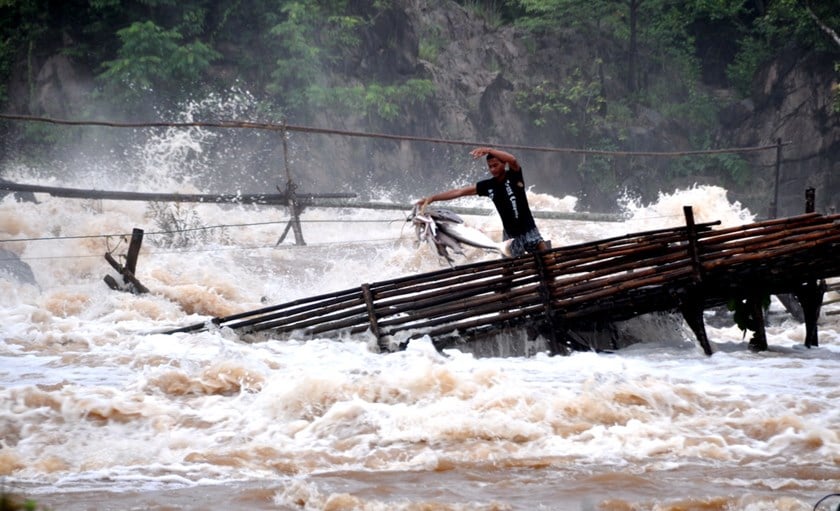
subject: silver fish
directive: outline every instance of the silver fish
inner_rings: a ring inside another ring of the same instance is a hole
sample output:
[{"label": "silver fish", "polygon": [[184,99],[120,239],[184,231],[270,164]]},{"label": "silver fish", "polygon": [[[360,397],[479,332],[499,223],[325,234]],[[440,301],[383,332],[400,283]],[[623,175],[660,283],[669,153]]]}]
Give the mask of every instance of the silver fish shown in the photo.
[{"label": "silver fish", "polygon": [[496,251],[506,257],[510,257],[510,241],[507,241],[499,243],[494,241],[481,231],[470,227],[464,224],[444,222],[438,224],[438,230],[450,236],[456,240],[464,244],[483,249]]},{"label": "silver fish", "polygon": [[440,208],[427,208],[421,211],[416,205],[408,219],[413,223],[419,241],[429,242],[440,256],[446,259],[450,265],[454,265],[454,261],[449,252],[464,255],[462,244],[482,249],[496,251],[506,257],[510,256],[510,241],[497,243],[479,230],[466,225],[461,217],[451,210]]}]

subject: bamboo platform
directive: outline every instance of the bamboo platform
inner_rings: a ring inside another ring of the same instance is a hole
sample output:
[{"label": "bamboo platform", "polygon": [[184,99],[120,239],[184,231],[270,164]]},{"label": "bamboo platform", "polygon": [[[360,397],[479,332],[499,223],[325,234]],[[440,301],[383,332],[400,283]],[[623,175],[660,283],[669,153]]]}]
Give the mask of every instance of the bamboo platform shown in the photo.
[{"label": "bamboo platform", "polygon": [[444,270],[398,278],[258,309],[172,330],[166,333],[198,331],[215,325],[245,332],[269,332],[274,336],[292,335],[304,338],[335,332],[363,333],[370,330],[384,352],[401,348],[392,338],[403,331],[411,338],[427,334],[434,340],[451,334],[466,335],[502,325],[541,325],[548,328],[551,349],[556,355],[570,352],[575,327],[601,318],[617,321],[648,313],[671,311],[682,313],[707,355],[713,354],[704,329],[703,310],[738,299],[752,305],[762,324],[749,346],[755,350],[767,349],[763,327],[761,299],[771,294],[791,293],[797,298],[805,311],[806,346],[818,346],[816,324],[824,289],[823,279],[840,276],[840,215],[807,214],[716,230],[711,229],[720,222],[694,224],[691,207],[685,207],[686,226],[644,232],[549,250],[538,254],[470,264]]}]

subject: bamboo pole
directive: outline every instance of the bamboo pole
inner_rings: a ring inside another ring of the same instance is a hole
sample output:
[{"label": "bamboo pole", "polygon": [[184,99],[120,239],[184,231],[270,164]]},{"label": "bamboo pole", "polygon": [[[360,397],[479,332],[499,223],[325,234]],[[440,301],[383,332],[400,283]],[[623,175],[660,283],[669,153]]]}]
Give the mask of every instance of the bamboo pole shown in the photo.
[{"label": "bamboo pole", "polygon": [[732,246],[747,245],[752,243],[782,238],[792,234],[812,232],[816,231],[823,232],[830,223],[820,223],[806,222],[808,223],[773,226],[759,230],[741,231],[722,236],[710,237],[704,237],[701,241],[704,250],[709,251]]},{"label": "bamboo pole", "polygon": [[522,300],[534,299],[538,301],[538,297],[534,298],[534,292],[538,287],[538,283],[530,286],[525,286],[509,293],[502,301],[499,296],[494,294],[476,296],[471,299],[465,299],[445,305],[415,310],[412,315],[398,316],[380,319],[380,327],[390,326],[422,321],[426,323],[433,319],[446,317],[454,319],[490,313],[508,309],[521,307],[524,302]]},{"label": "bamboo pole", "polygon": [[[402,297],[415,294],[422,294],[430,291],[441,290],[455,286],[459,287],[468,286],[480,287],[481,283],[490,281],[494,282],[498,279],[499,275],[506,275],[505,270],[494,268],[486,271],[460,275],[453,278],[448,278],[432,281],[422,282],[418,284],[410,283],[405,283],[401,288],[393,288],[386,291],[380,290],[379,286],[373,286],[372,289],[380,301],[384,303],[393,303],[388,300],[398,297]],[[526,277],[532,274],[533,268],[526,268],[517,270],[512,273],[514,279]],[[398,299],[393,302],[399,302]]]},{"label": "bamboo pole", "polygon": [[388,300],[380,300],[376,308],[378,314],[393,314],[406,312],[413,309],[425,307],[430,304],[441,303],[459,300],[464,297],[474,296],[483,292],[497,292],[500,286],[504,284],[513,287],[534,282],[537,278],[531,274],[526,274],[513,280],[503,275],[497,277],[455,287],[434,288],[434,292],[407,295],[400,298],[395,297]]},{"label": "bamboo pole", "polygon": [[[250,325],[246,323],[232,323],[239,320],[249,318],[255,319],[262,316],[258,321],[278,318],[290,313],[295,313],[318,310],[319,307],[326,306],[353,298],[358,291],[352,289],[334,292],[296,300],[284,303],[222,317],[213,318],[209,321],[216,325],[220,325],[236,328]],[[196,331],[205,328],[207,322],[202,322],[163,332],[170,334],[175,333]],[[268,315],[275,312],[274,316]]]},{"label": "bamboo pole", "polygon": [[[0,181],[0,190],[40,193],[45,193],[56,197],[86,199],[137,201],[156,202],[193,202],[213,204],[246,204],[289,205],[288,197],[284,194],[188,194],[170,193],[113,191],[67,188],[25,184]],[[339,193],[321,194],[307,193],[297,195],[297,199],[304,204],[314,204],[318,199],[354,198],[357,194]]]},{"label": "bamboo pole", "polygon": [[533,263],[519,258],[508,258],[467,264],[448,269],[443,269],[418,275],[411,275],[371,284],[371,288],[379,297],[386,296],[389,291],[395,291],[402,293],[414,286],[420,289],[419,285],[433,283],[435,287],[442,282],[463,282],[459,279],[472,280],[479,277],[483,274],[494,273],[501,268],[510,271],[522,271],[533,267]]},{"label": "bamboo pole", "polygon": [[729,266],[762,260],[767,261],[773,258],[803,250],[833,243],[840,241],[840,231],[832,236],[828,236],[823,232],[812,233],[800,239],[795,243],[789,243],[782,245],[774,244],[760,245],[759,250],[745,251],[740,251],[733,254],[727,254],[709,261],[704,261],[703,264],[704,269],[714,269],[725,265]]},{"label": "bamboo pole", "polygon": [[552,291],[556,306],[561,309],[575,303],[595,300],[629,290],[646,286],[661,285],[692,274],[692,268],[688,265],[680,263],[676,268],[662,273],[658,272],[654,269],[644,270],[632,278],[622,277],[607,279],[598,283],[589,283],[582,289],[575,289],[574,295],[570,297],[570,293],[560,294],[556,287]]},{"label": "bamboo pole", "polygon": [[305,333],[310,336],[332,331],[339,331],[355,327],[361,327],[361,331],[365,331],[369,329],[370,325],[367,320],[366,311],[361,314],[356,316],[351,316],[344,318],[330,318],[329,322],[316,323],[311,326],[307,326]]},{"label": "bamboo pole", "polygon": [[[532,315],[540,311],[541,305],[533,305],[531,308],[502,313],[489,317],[483,317],[469,320],[450,323],[441,325],[441,322],[431,322],[423,329],[417,331],[421,335],[428,335],[433,338],[442,335],[460,330],[465,330],[490,325],[496,324],[514,319],[518,319]],[[389,332],[388,335],[393,335],[399,331]]]},{"label": "bamboo pole", "polygon": [[646,261],[636,261],[629,259],[623,263],[610,267],[606,265],[598,265],[600,269],[568,275],[561,273],[554,278],[553,287],[566,286],[573,286],[577,283],[591,281],[596,281],[600,283],[600,279],[607,276],[624,273],[635,273],[649,267],[659,267],[659,266],[685,260],[685,253],[683,249],[682,251],[675,251],[669,254],[651,259]]},{"label": "bamboo pole", "polygon": [[357,303],[355,303],[351,306],[339,307],[333,307],[325,313],[320,312],[316,313],[286,317],[269,321],[254,323],[249,327],[249,331],[259,331],[271,329],[289,331],[299,330],[323,323],[327,323],[337,320],[345,320],[348,318],[354,318],[356,322],[367,323],[367,310],[363,298],[360,296]]}]

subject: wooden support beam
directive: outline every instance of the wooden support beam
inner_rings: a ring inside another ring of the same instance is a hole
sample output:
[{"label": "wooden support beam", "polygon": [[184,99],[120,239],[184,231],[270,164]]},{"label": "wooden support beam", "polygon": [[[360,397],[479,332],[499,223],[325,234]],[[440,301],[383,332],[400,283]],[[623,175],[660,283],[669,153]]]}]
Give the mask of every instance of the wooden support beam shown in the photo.
[{"label": "wooden support beam", "polygon": [[798,298],[794,294],[788,293],[781,293],[776,295],[777,298],[789,314],[797,321],[801,323],[805,323],[805,315],[801,304]]},{"label": "wooden support beam", "polygon": [[[55,197],[82,199],[137,201],[156,202],[190,202],[218,204],[290,205],[288,194],[283,192],[272,194],[190,194],[147,192],[131,192],[54,187],[10,182],[0,179],[0,192],[7,191],[32,195],[34,202],[34,193],[45,193]],[[300,205],[324,208],[357,208],[361,209],[410,211],[414,204],[355,200],[358,196],[352,193],[304,193],[296,191],[295,198]],[[535,218],[579,221],[588,222],[620,222],[624,220],[621,214],[582,212],[537,211],[532,212]],[[452,206],[448,208],[458,214],[484,216],[495,212],[491,209]]]},{"label": "wooden support beam", "polygon": [[109,274],[103,279],[110,288],[116,290],[127,290],[135,294],[149,293],[149,291],[135,276],[137,260],[142,243],[144,232],[142,229],[134,228],[126,257],[126,265],[122,267],[108,252],[104,256],[107,262],[118,272],[122,275],[123,279],[124,285],[120,285]]},{"label": "wooden support beam", "polygon": [[134,228],[132,232],[132,236],[128,251],[127,250],[125,269],[133,275],[136,274],[136,268],[137,260],[142,243],[144,232],[142,229]]},{"label": "wooden support beam", "polygon": [[713,352],[707,336],[703,315],[704,311],[701,300],[696,299],[692,296],[682,300],[680,310],[687,323],[695,335],[696,338],[707,356],[711,356]]},{"label": "wooden support beam", "polygon": [[276,247],[280,245],[285,239],[292,226],[292,222],[291,221],[286,224],[286,225],[281,235],[278,239],[274,246]]},{"label": "wooden support beam", "polygon": [[[801,306],[806,329],[805,346],[809,348],[818,346],[818,328],[817,324],[825,292],[827,289],[825,281],[821,280],[819,283],[815,280],[810,280],[802,285],[794,295],[799,302]],[[806,213],[813,213],[815,210],[815,188],[808,188],[806,191]]]},{"label": "wooden support beam", "polygon": [[295,244],[301,246],[305,245],[300,224],[300,215],[302,214],[303,208],[297,197],[297,187],[292,178],[289,164],[288,137],[284,122],[281,134],[283,150],[283,160],[286,177],[286,188],[284,192],[287,197],[287,201],[291,214],[290,224],[295,237]]},{"label": "wooden support beam", "polygon": [[305,207],[296,197],[296,186],[293,182],[289,181],[284,193],[288,199],[287,201],[291,217],[279,239],[275,244],[275,247],[279,246],[285,239],[290,230],[293,232],[295,239],[295,244],[301,246],[306,245],[303,237],[300,219]]},{"label": "wooden support beam", "polygon": [[540,278],[539,293],[543,301],[546,324],[549,332],[549,343],[551,351],[551,355],[569,355],[569,350],[565,343],[561,344],[558,339],[558,331],[553,312],[551,290],[548,282],[551,276],[548,272],[543,258],[543,254],[538,252],[533,255]]},{"label": "wooden support beam", "polygon": [[[801,323],[805,323],[806,321],[802,303],[796,295],[788,293],[776,295],[779,300],[792,317]],[[815,212],[815,189],[812,187],[806,189],[805,194],[805,214],[811,214]],[[806,333],[806,346],[810,347],[808,342],[809,340],[808,334]],[[806,324],[806,332],[809,330]]]},{"label": "wooden support beam", "polygon": [[[121,265],[107,252],[104,257],[114,269],[122,275],[125,282],[129,284],[127,288],[117,285],[116,289],[125,289],[135,294],[149,293],[149,291],[135,276],[132,272],[129,271]],[[113,285],[117,282],[112,278],[109,279],[107,275],[104,282],[114,289]]]},{"label": "wooden support beam", "polygon": [[825,280],[818,282],[812,280],[802,284],[794,294],[799,302],[802,306],[806,329],[805,346],[809,348],[818,346],[818,321],[826,287]]},{"label": "wooden support beam", "polygon": [[[158,202],[191,202],[215,204],[248,204],[271,205],[289,205],[288,194],[194,194],[129,192],[53,187],[0,181],[0,190],[6,190],[18,192],[45,193],[55,197],[86,199]],[[318,194],[308,193],[296,193],[296,199],[303,205],[316,205],[320,199],[330,200],[356,198],[357,194],[341,193]]]},{"label": "wooden support beam", "polygon": [[776,145],[775,179],[774,188],[774,198],[771,209],[771,218],[778,218],[780,189],[782,153],[782,146],[783,146],[781,138],[777,138]]},{"label": "wooden support beam", "polygon": [[698,233],[693,214],[693,208],[690,206],[684,206],[684,214],[686,221],[686,235],[688,243],[688,255],[693,269],[696,282],[701,282],[703,278],[703,268],[700,262],[700,258],[698,244]]},{"label": "wooden support beam", "polygon": [[373,296],[369,284],[365,283],[361,285],[362,294],[367,308],[368,318],[370,325],[370,330],[377,339],[377,343],[381,352],[387,351],[387,347],[383,343],[381,334],[378,323]]}]

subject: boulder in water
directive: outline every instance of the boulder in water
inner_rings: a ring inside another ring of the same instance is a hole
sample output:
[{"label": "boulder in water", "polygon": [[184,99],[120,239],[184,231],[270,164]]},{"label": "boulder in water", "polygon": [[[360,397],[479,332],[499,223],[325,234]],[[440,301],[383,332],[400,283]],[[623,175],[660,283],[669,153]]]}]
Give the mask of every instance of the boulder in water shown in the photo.
[{"label": "boulder in water", "polygon": [[23,283],[38,286],[37,282],[30,266],[21,260],[17,254],[6,249],[0,248],[0,278],[11,279]]}]

